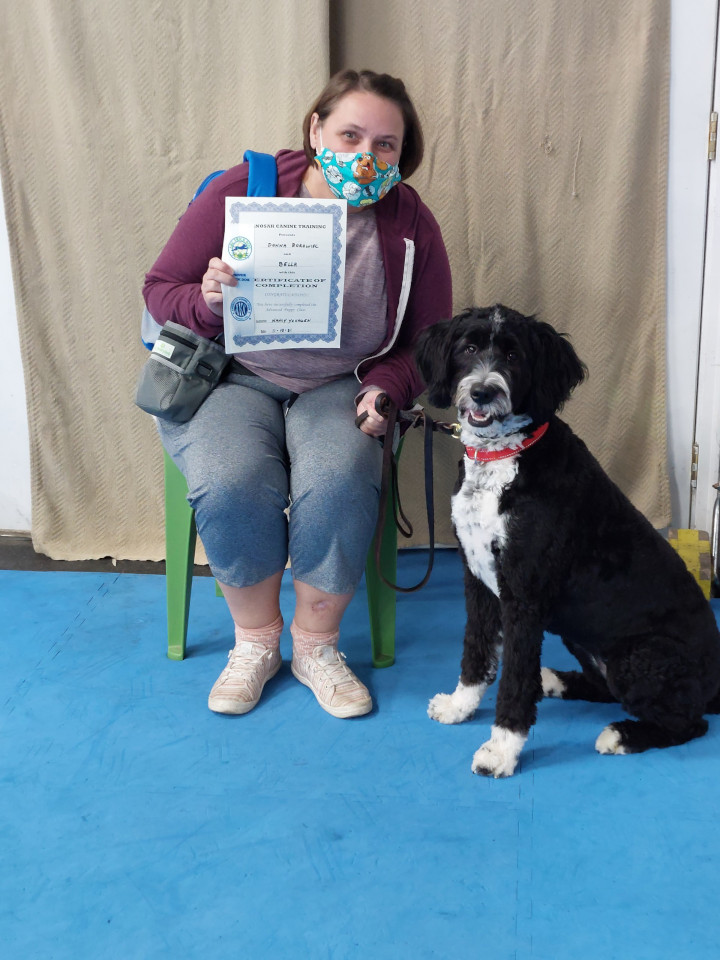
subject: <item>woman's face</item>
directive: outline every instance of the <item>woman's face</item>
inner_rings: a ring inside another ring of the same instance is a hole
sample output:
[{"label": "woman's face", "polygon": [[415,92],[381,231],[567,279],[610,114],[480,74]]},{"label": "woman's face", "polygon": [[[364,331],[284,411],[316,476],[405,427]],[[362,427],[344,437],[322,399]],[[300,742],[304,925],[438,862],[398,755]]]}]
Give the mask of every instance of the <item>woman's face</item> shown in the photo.
[{"label": "woman's face", "polygon": [[396,166],[400,158],[404,134],[404,122],[401,110],[395,102],[366,91],[354,91],[345,95],[322,123],[316,113],[312,115],[310,127],[310,143],[317,154],[325,147],[337,153],[373,153],[379,159]]}]

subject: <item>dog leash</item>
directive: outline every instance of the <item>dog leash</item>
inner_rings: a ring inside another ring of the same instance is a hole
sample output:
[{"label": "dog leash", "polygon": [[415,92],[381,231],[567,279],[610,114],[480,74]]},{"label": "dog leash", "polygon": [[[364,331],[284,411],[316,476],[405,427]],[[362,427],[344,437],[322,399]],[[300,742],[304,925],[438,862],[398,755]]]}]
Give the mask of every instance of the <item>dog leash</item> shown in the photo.
[{"label": "dog leash", "polygon": [[[374,557],[377,571],[380,578],[386,585],[397,592],[410,593],[419,590],[427,583],[433,569],[435,544],[434,539],[433,456],[433,433],[437,431],[449,434],[458,439],[460,427],[458,423],[436,421],[422,408],[401,412],[386,394],[379,394],[375,402],[375,409],[387,422],[383,444],[383,456],[379,511],[376,529]],[[424,577],[416,585],[408,587],[393,583],[385,577],[381,569],[380,557],[382,537],[386,520],[388,494],[392,497],[393,521],[402,536],[409,540],[413,533],[413,527],[403,511],[399,494],[397,464],[393,455],[393,443],[395,427],[401,420],[406,430],[424,427],[424,475],[429,544],[428,566]],[[355,424],[359,427],[369,414],[365,412],[356,418]]]},{"label": "dog leash", "polygon": [[[386,394],[382,393],[375,398],[375,409],[387,422],[385,436],[381,440],[383,452],[380,504],[376,529],[374,558],[379,577],[389,587],[396,591],[408,593],[421,589],[429,579],[434,561],[434,517],[432,436],[434,432],[441,432],[461,440],[461,425],[457,422],[436,421],[422,408],[418,406],[410,410],[399,410]],[[424,427],[424,468],[426,507],[428,522],[429,548],[428,568],[422,580],[412,587],[405,587],[392,583],[382,573],[380,559],[382,534],[386,520],[388,493],[392,495],[393,521],[402,536],[409,540],[413,533],[412,525],[404,513],[400,502],[397,466],[392,450],[395,428],[400,421],[405,428],[402,432],[419,427]],[[550,424],[546,422],[540,425],[518,445],[508,448],[486,451],[465,445],[465,454],[472,460],[484,462],[496,461],[516,456],[539,441],[546,433]],[[356,418],[355,423],[358,428],[369,415],[365,412]]]}]

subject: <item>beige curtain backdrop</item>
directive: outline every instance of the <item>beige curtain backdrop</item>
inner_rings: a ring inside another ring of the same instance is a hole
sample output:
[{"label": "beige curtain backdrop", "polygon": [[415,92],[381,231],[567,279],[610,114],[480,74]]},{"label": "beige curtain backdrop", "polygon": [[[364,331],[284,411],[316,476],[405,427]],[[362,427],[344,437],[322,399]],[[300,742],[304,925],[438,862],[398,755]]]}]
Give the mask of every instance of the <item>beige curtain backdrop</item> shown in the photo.
[{"label": "beige curtain backdrop", "polygon": [[[161,454],[152,423],[132,402],[137,374],[145,355],[138,338],[142,279],[204,174],[237,163],[245,147],[269,151],[298,144],[301,117],[333,68],[357,65],[403,76],[426,122],[427,160],[412,180],[441,222],[453,269],[456,307],[499,302],[539,315],[569,333],[591,373],[564,413],[615,479],[658,527],[669,521],[666,457],[664,334],[665,185],[669,47],[669,0],[473,0],[363,0],[362,4],[322,0],[189,3],[185,0],[89,0],[71,5],[38,0],[4,2],[0,41],[0,163],[9,231],[27,392],[31,445],[33,540],[36,549],[58,559],[96,558],[158,559],[164,556]],[[448,503],[460,450],[452,440],[438,438],[436,455],[438,542],[452,543]],[[418,487],[420,438],[412,435],[402,456],[401,479],[406,509],[417,522],[416,544],[425,541],[423,493]]]},{"label": "beige curtain backdrop", "polygon": [[[412,181],[440,222],[450,254],[456,308],[501,302],[526,313],[535,313],[566,333],[589,368],[589,380],[579,388],[563,414],[635,505],[659,528],[670,523],[665,396],[665,242],[670,0],[492,0],[395,3],[367,0],[362,4],[342,3],[337,26],[340,63],[361,63],[402,76],[419,105],[428,135],[428,157]],[[446,503],[458,472],[459,444],[445,437],[436,441],[437,541],[454,543]],[[420,476],[421,435],[410,435],[400,463],[401,492],[414,487]],[[417,521],[415,543],[427,539],[421,500],[409,508]],[[440,419],[452,419],[447,412],[434,411]]]},{"label": "beige curtain backdrop", "polygon": [[84,0],[65,4],[50,0],[4,1],[0,42],[0,152],[28,401],[32,482],[32,538],[36,549],[57,559],[112,557],[159,559],[164,557],[162,459],[152,420],[133,405],[134,385],[146,353],[139,340],[142,280],[200,181],[211,171],[240,162],[245,148],[273,151],[298,142],[300,124],[309,103],[326,81],[329,69],[327,0],[243,0],[242,4],[231,0]]}]

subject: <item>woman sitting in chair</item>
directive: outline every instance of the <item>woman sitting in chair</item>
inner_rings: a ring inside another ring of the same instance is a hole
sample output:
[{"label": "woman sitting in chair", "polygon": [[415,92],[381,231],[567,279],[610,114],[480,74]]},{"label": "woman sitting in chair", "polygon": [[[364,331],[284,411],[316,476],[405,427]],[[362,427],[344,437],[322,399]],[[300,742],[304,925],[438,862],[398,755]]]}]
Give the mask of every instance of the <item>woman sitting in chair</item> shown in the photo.
[{"label": "woman sitting in chair", "polygon": [[[373,708],[369,692],[348,667],[338,649],[340,620],[361,578],[378,511],[383,422],[374,405],[382,392],[403,409],[423,391],[412,357],[412,344],[421,329],[451,314],[451,280],[446,250],[436,221],[413,189],[400,181],[418,169],[424,150],[418,115],[401,81],[381,73],[345,71],[334,75],[303,123],[304,150],[278,152],[278,197],[348,198],[346,263],[340,348],[279,349],[238,354],[219,384],[188,423],[158,422],[162,443],[187,480],[190,500],[212,573],[219,582],[235,625],[235,646],[208,699],[211,711],[243,715],[258,703],[264,685],[281,667],[279,641],[283,625],[279,604],[280,583],[289,556],[297,602],[290,630],[293,642],[292,671],[331,715],[342,718],[363,715]],[[247,195],[248,167],[241,163],[213,180],[188,208],[147,277],[143,292],[149,312],[161,324],[174,320],[209,338],[223,333],[223,285],[236,285],[232,269],[216,256],[223,247],[225,197]],[[335,183],[337,154],[363,155],[362,191]],[[358,430],[355,419],[367,413]]]}]

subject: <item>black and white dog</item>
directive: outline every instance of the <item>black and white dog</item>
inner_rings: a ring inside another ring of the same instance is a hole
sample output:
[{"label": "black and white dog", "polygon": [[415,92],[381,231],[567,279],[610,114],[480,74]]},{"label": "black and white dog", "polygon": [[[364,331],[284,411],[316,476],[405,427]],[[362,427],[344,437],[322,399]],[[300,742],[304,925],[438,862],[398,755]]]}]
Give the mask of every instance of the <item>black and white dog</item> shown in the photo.
[{"label": "black and white dog", "polygon": [[[452,501],[452,517],[465,568],[467,620],[459,685],[452,694],[437,694],[429,703],[428,716],[446,724],[470,719],[497,673],[500,656],[503,664],[491,737],[473,756],[472,771],[496,777],[512,776],[542,696],[620,703],[636,720],[622,719],[601,731],[595,746],[601,754],[626,754],[683,743],[707,733],[706,713],[720,712],[720,635],[710,606],[680,557],[608,477],[580,439],[556,415],[586,372],[570,343],[550,325],[498,305],[487,309],[474,308],[425,330],[417,344],[417,364],[427,384],[430,402],[441,408],[456,404],[465,451]],[[559,634],[583,670],[564,672],[540,667],[543,631]]]}]

